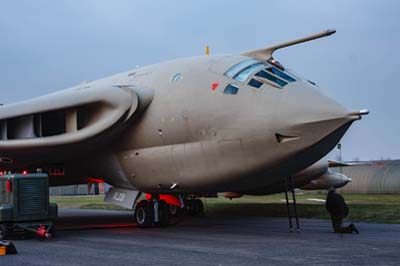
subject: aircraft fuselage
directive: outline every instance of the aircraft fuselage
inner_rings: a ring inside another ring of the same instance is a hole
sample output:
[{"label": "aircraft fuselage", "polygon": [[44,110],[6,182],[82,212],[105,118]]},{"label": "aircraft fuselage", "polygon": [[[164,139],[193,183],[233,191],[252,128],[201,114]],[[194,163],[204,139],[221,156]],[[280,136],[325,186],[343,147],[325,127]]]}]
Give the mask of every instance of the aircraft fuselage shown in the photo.
[{"label": "aircraft fuselage", "polygon": [[[135,90],[151,90],[154,95],[151,103],[143,113],[109,145],[110,149],[93,158],[95,167],[89,168],[89,175],[96,175],[111,183],[123,179],[139,190],[150,192],[190,192],[249,191],[269,186],[311,165],[329,152],[338,142],[352,122],[358,118],[330,99],[320,94],[315,86],[301,78],[293,76],[297,80],[280,89],[265,83],[260,90],[254,88],[224,75],[227,70],[234,65],[249,58],[241,56],[203,56],[172,61],[151,66],[140,68],[106,79],[89,83],[85,86],[109,85],[129,88]],[[222,93],[229,83],[239,87],[237,94],[233,95]]]}]

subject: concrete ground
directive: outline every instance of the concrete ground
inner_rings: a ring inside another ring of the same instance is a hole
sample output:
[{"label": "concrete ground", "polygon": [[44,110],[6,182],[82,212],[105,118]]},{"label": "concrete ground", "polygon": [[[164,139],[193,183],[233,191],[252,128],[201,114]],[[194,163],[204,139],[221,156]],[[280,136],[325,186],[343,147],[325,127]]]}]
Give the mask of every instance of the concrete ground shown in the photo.
[{"label": "concrete ground", "polygon": [[247,217],[226,217],[218,216],[199,218],[189,218],[177,225],[164,228],[141,229],[131,225],[132,217],[130,212],[89,210],[60,210],[60,219],[56,238],[44,241],[34,238],[12,240],[20,254],[0,257],[0,265],[52,265],[84,265],[89,266],[114,265],[269,265],[400,265],[400,225],[357,223],[361,233],[360,235],[339,235],[332,233],[329,221],[301,219],[302,233],[288,233],[288,219]]}]

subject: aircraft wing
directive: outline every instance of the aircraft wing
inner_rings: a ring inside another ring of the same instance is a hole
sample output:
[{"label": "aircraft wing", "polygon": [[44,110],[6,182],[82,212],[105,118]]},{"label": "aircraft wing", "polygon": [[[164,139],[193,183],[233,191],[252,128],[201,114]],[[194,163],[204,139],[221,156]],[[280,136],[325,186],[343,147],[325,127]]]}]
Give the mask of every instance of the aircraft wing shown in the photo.
[{"label": "aircraft wing", "polygon": [[57,154],[57,152],[63,152],[67,149],[82,150],[82,144],[91,145],[100,145],[115,134],[133,115],[138,110],[139,102],[138,94],[132,88],[108,86],[110,87],[89,87],[68,89],[14,104],[0,106],[0,157],[9,154],[46,153]]}]

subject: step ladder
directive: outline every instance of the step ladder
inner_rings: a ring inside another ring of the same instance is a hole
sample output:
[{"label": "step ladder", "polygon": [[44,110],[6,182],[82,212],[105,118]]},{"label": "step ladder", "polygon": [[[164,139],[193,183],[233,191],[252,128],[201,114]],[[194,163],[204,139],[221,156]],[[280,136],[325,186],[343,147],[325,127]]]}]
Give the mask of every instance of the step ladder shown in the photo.
[{"label": "step ladder", "polygon": [[[299,233],[301,232],[298,215],[297,208],[296,196],[295,192],[294,181],[293,177],[289,177],[284,179],[285,193],[286,203],[289,222],[290,230],[290,232],[294,232],[292,218],[295,218],[296,226],[296,232]],[[292,202],[290,202],[289,197],[289,192],[291,192],[292,198]]]}]

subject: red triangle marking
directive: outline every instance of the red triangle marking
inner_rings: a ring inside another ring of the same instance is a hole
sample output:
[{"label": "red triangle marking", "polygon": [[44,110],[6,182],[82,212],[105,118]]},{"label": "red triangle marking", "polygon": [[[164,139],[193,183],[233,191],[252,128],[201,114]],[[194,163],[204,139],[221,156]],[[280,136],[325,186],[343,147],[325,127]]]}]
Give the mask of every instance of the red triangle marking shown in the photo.
[{"label": "red triangle marking", "polygon": [[213,82],[211,86],[212,90],[213,91],[214,91],[218,88],[219,84],[220,83],[215,82],[214,84]]}]

